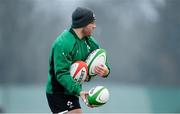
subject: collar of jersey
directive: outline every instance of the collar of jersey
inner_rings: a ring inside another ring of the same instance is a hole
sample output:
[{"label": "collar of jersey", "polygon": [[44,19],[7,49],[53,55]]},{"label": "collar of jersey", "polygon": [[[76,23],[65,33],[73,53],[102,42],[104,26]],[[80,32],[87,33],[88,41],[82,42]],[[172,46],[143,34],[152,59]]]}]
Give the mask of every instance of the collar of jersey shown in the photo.
[{"label": "collar of jersey", "polygon": [[71,27],[69,31],[76,39],[81,40],[87,39],[85,38],[87,37],[83,37],[82,39],[79,38],[72,28]]}]

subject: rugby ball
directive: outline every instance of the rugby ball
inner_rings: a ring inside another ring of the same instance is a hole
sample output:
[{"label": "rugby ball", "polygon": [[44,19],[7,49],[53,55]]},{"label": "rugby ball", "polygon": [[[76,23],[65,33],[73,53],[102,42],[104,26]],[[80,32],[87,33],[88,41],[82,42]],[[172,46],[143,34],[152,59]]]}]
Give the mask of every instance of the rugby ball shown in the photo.
[{"label": "rugby ball", "polygon": [[88,67],[86,63],[82,61],[77,61],[73,63],[70,68],[70,73],[74,80],[75,80],[80,83],[83,83],[85,80],[88,74]]},{"label": "rugby ball", "polygon": [[104,105],[109,99],[109,95],[110,97],[108,89],[103,86],[97,86],[89,90],[89,93],[87,98],[88,100],[88,104],[94,107],[98,107]]},{"label": "rugby ball", "polygon": [[97,75],[96,74],[95,71],[95,67],[99,65],[107,66],[105,65],[106,61],[106,53],[104,49],[97,49],[95,50],[91,53],[89,55],[86,60],[86,62],[88,66],[88,75],[93,76]]}]

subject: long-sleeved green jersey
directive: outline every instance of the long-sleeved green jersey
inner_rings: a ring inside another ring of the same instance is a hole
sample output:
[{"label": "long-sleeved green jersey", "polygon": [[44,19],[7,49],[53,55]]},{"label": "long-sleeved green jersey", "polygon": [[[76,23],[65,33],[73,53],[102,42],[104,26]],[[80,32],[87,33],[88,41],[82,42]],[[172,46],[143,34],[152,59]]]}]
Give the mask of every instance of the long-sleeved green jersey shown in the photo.
[{"label": "long-sleeved green jersey", "polygon": [[75,32],[74,32],[72,28],[68,30],[66,30],[58,36],[54,43],[53,43],[49,59],[49,64],[48,79],[46,87],[46,92],[50,94],[55,93],[60,93],[70,95],[75,95],[79,96],[79,94],[81,90],[82,89],[80,84],[74,80],[70,74],[70,67],[73,62],[80,60],[85,61],[88,55],[94,50],[99,48],[99,46],[94,40],[92,36],[88,37],[85,37],[81,39],[79,39]]}]

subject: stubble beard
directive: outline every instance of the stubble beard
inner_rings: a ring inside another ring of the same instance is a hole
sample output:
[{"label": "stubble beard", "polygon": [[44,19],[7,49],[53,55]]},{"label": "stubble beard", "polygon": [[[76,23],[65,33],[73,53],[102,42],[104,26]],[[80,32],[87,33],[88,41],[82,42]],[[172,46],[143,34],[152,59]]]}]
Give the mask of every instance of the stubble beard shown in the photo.
[{"label": "stubble beard", "polygon": [[82,29],[83,36],[87,36],[87,37],[91,36],[91,32],[85,28]]}]

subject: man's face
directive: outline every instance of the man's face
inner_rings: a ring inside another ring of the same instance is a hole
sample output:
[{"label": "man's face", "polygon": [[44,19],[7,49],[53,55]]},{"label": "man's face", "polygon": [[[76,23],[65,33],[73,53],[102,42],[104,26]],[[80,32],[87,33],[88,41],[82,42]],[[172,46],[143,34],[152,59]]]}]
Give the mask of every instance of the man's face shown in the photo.
[{"label": "man's face", "polygon": [[96,26],[95,22],[93,22],[87,25],[87,26],[83,28],[82,32],[84,36],[91,36],[93,31],[96,27]]}]

